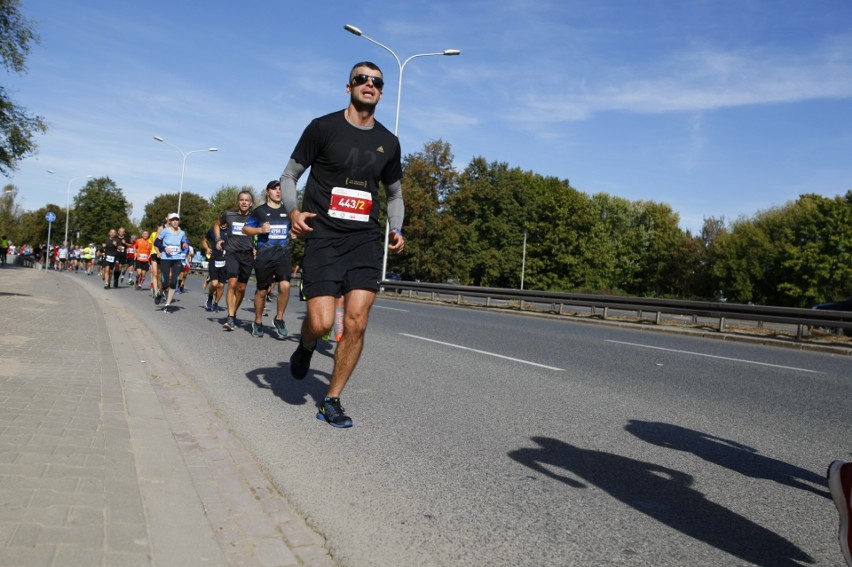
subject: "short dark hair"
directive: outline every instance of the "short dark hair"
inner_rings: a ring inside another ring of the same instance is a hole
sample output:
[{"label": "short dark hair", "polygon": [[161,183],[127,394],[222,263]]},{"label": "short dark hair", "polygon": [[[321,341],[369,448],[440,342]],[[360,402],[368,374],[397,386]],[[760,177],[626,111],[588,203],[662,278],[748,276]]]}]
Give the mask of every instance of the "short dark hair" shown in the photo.
[{"label": "short dark hair", "polygon": [[363,61],[355,64],[352,68],[350,72],[349,82],[351,83],[353,79],[358,73],[356,73],[356,69],[360,67],[366,67],[374,71],[382,72],[381,70],[376,64],[369,61]]}]

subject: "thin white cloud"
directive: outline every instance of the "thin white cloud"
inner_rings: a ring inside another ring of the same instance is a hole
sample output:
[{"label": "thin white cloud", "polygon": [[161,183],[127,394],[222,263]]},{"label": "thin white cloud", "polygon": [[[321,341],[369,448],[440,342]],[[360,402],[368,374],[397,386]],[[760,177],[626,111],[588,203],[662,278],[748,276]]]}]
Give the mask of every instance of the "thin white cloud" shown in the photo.
[{"label": "thin white cloud", "polygon": [[515,120],[541,122],[585,120],[598,113],[615,111],[643,114],[681,112],[702,112],[749,105],[791,103],[817,99],[836,99],[852,97],[852,48],[849,44],[833,42],[813,54],[790,60],[785,54],[741,53],[705,50],[683,54],[669,61],[647,66],[634,77],[626,78],[621,82],[602,80],[568,84],[544,94],[537,92],[526,97],[520,111],[511,117]]}]

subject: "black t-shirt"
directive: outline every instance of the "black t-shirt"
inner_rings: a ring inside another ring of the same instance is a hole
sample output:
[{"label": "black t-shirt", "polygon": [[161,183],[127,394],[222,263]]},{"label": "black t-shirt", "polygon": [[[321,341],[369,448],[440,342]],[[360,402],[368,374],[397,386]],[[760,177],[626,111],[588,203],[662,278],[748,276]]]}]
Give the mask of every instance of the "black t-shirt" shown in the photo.
[{"label": "black t-shirt", "polygon": [[345,117],[344,111],[338,111],[313,120],[304,131],[291,156],[297,163],[310,168],[302,207],[302,211],[316,213],[317,217],[308,221],[314,230],[308,237],[336,236],[355,232],[382,231],[379,222],[379,183],[387,185],[400,180],[402,176],[400,144],[397,137],[377,121],[371,129],[363,129],[350,124]]},{"label": "black t-shirt", "polygon": [[244,234],[242,229],[248,219],[249,214],[243,215],[236,211],[225,211],[220,218],[220,224],[227,223],[228,227],[227,232],[227,238],[222,248],[229,252],[249,251],[253,249],[253,237]]},{"label": "black t-shirt", "polygon": [[223,240],[222,250],[219,250],[216,244],[214,230],[210,228],[205,236],[205,238],[211,250],[211,259],[216,260],[224,260],[225,256],[225,247],[228,235],[226,231],[220,231],[220,236]]},{"label": "black t-shirt", "polygon": [[104,254],[107,256],[111,256],[114,258],[117,256],[121,242],[118,237],[108,237],[104,242],[102,246]]}]

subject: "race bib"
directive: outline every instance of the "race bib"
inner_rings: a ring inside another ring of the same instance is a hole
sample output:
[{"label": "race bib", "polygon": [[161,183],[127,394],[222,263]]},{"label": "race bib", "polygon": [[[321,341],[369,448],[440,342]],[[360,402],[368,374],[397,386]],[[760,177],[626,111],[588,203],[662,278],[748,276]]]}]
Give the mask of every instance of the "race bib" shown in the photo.
[{"label": "race bib", "polygon": [[234,235],[243,235],[243,230],[242,230],[245,223],[237,222],[232,222],[231,225],[230,233]]},{"label": "race bib", "polygon": [[168,255],[173,256],[180,252],[180,247],[178,246],[167,246],[166,245],[165,250]]},{"label": "race bib", "polygon": [[366,222],[370,219],[370,214],[373,204],[372,197],[369,192],[345,188],[335,187],[332,190],[328,213],[330,217],[361,222]]},{"label": "race bib", "polygon": [[219,268],[225,267],[226,263],[226,261],[224,260],[215,260],[214,263],[214,267]]},{"label": "race bib", "polygon": [[106,255],[105,258],[106,262],[110,263],[114,263],[115,261],[115,257],[110,255]]},{"label": "race bib", "polygon": [[140,261],[147,261],[148,259],[148,254],[144,253],[140,253],[137,255],[137,259]]},{"label": "race bib", "polygon": [[286,240],[288,237],[288,225],[285,224],[281,225],[270,225],[270,231],[268,234],[269,240]]}]

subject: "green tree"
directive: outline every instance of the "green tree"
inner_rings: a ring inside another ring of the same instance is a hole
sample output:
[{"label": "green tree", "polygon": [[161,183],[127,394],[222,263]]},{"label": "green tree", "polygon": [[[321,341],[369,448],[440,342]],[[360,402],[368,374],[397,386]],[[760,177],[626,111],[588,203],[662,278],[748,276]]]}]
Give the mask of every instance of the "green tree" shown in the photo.
[{"label": "green tree", "polygon": [[426,144],[422,152],[407,155],[403,161],[404,174],[402,182],[405,205],[404,233],[406,238],[406,252],[400,256],[389,256],[389,270],[401,273],[404,279],[440,282],[449,277],[447,270],[452,261],[449,257],[453,249],[449,241],[454,237],[447,234],[448,228],[440,209],[442,200],[456,190],[458,175],[453,167],[453,156],[449,145],[437,139]]},{"label": "green tree", "polygon": [[[125,227],[131,233],[135,228],[131,222],[129,216],[132,206],[125,197],[122,191],[110,177],[91,178],[87,183],[77,194],[74,198],[71,212],[69,240],[85,243],[92,242],[101,243],[111,228]],[[79,231],[79,238],[72,238],[72,233],[74,237]],[[64,220],[64,210],[62,215]]]},{"label": "green tree", "polygon": [[[185,192],[180,196],[181,204],[181,227],[186,233],[192,245],[197,248],[201,248],[201,240],[212,225],[212,221],[208,222],[211,216],[209,201],[203,197],[191,192]],[[157,230],[158,223],[163,222],[167,215],[177,211],[178,193],[171,193],[157,196],[145,206],[141,228],[154,232]]]},{"label": "green tree", "polygon": [[559,291],[597,291],[611,288],[611,282],[608,277],[613,260],[613,251],[592,203],[587,195],[572,188],[566,180],[528,174],[526,195],[528,238],[525,284],[526,288]]},{"label": "green tree", "polygon": [[844,198],[838,197],[832,199],[813,194],[803,195],[795,202],[786,207],[788,225],[782,233],[784,240],[779,243],[781,250],[780,265],[783,278],[778,283],[778,292],[784,296],[786,305],[806,307],[840,297],[849,297],[852,293],[852,190]]},{"label": "green tree", "polygon": [[[63,237],[65,207],[55,204],[49,204],[35,211],[27,212],[21,214],[19,224],[18,236],[21,244],[29,243],[35,246],[48,243],[48,233],[50,227],[50,244],[57,244]],[[52,223],[48,223],[45,217],[48,212],[53,212],[57,220]]]},{"label": "green tree", "polygon": [[[37,133],[43,133],[48,129],[42,117],[28,114],[26,109],[15,103],[8,95],[5,88],[0,85],[0,172],[7,176],[15,169],[20,160],[35,153],[37,148],[34,137]],[[33,23],[22,14],[19,0],[3,0],[0,4],[0,61],[7,70],[20,74],[26,72],[26,60],[33,44],[37,44],[39,39],[35,32]]]},{"label": "green tree", "polygon": [[21,211],[20,206],[17,201],[18,189],[15,185],[7,184],[0,195],[0,236],[6,235],[11,242],[16,244],[20,243],[19,236]]}]

